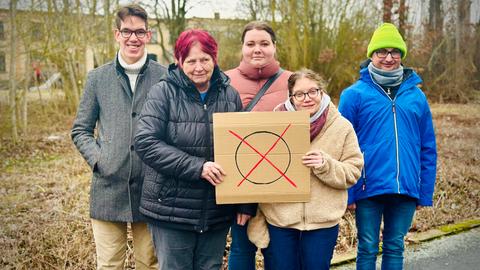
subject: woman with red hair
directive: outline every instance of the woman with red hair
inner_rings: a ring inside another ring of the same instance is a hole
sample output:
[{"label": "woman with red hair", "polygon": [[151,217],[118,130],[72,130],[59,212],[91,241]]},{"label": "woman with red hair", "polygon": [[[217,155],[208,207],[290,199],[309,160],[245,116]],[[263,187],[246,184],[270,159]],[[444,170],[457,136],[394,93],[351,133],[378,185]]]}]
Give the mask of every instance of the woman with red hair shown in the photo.
[{"label": "woman with red hair", "polygon": [[[235,217],[235,213],[255,214],[255,210],[243,205],[216,205],[214,186],[222,182],[226,173],[219,164],[213,162],[213,149],[212,114],[216,112],[233,112],[242,110],[242,104],[238,93],[230,86],[228,77],[217,67],[217,43],[209,33],[203,30],[186,30],[180,34],[175,45],[175,63],[170,65],[167,76],[151,88],[139,119],[138,130],[135,137],[135,149],[146,166],[140,209],[143,214],[150,218],[149,225],[153,238],[160,269],[176,270],[197,269],[220,269],[228,230]],[[245,214],[239,215],[238,222],[246,223]]]}]

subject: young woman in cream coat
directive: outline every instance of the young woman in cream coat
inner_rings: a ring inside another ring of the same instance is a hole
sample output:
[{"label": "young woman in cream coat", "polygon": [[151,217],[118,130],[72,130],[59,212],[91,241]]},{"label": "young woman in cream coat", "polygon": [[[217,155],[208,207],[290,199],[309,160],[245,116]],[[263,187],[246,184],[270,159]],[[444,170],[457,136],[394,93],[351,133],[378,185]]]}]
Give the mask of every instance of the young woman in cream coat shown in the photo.
[{"label": "young woman in cream coat", "polygon": [[259,210],[256,217],[251,220],[248,229],[248,234],[251,241],[261,248],[267,247],[270,256],[266,258],[265,265],[270,269],[329,269],[330,263],[338,234],[338,225],[347,207],[347,189],[355,184],[360,175],[363,164],[363,159],[354,130],[349,121],[342,117],[326,93],[323,81],[315,72],[305,69],[292,74],[288,81],[288,86],[290,98],[284,103],[277,106],[276,111],[288,111],[305,110],[310,113],[310,131],[311,149],[303,157],[303,164],[311,169],[311,198],[309,202],[303,203],[265,203],[259,204]]}]

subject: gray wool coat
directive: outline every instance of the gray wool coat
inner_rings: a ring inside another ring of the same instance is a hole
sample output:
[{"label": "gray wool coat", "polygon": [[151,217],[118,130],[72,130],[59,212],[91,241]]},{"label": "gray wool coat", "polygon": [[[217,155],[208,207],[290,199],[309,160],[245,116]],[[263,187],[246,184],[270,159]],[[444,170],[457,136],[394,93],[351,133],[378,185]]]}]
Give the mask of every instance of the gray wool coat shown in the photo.
[{"label": "gray wool coat", "polygon": [[85,87],[71,133],[72,140],[79,151],[93,171],[90,193],[90,216],[95,219],[122,222],[136,222],[146,220],[139,212],[140,197],[143,180],[142,162],[137,155],[133,146],[133,138],[136,131],[137,122],[147,94],[151,86],[160,81],[161,77],[165,75],[166,68],[151,60],[147,60],[138,77],[135,91],[131,91],[128,78],[117,59],[89,72]]}]

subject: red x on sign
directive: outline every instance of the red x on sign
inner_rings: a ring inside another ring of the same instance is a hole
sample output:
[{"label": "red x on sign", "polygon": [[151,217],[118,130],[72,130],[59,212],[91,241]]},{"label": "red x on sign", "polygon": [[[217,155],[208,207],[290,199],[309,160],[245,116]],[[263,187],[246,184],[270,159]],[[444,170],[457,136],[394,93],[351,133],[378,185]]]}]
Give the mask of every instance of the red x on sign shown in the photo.
[{"label": "red x on sign", "polygon": [[267,156],[275,147],[282,138],[288,129],[290,128],[291,124],[289,124],[282,133],[268,150],[265,154],[263,154],[250,144],[243,138],[232,130],[229,130],[230,133],[242,141],[240,142],[243,143],[249,147],[258,154],[261,158],[250,170],[244,177],[237,185],[237,187],[241,185],[260,164],[261,163],[265,160],[287,180],[292,186],[297,187],[297,186],[294,181],[293,181],[283,172],[274,164],[267,158]]}]

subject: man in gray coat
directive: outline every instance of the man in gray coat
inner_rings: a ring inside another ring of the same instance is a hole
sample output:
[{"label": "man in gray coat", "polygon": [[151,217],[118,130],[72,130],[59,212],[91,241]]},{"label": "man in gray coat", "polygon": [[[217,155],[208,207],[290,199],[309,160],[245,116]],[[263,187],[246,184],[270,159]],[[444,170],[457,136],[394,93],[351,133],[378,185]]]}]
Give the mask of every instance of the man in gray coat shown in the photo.
[{"label": "man in gray coat", "polygon": [[74,143],[93,171],[90,195],[90,214],[97,255],[97,269],[123,269],[126,256],[127,238],[127,223],[131,223],[136,269],[156,269],[157,263],[150,234],[139,210],[139,206],[143,179],[142,164],[133,147],[133,137],[136,132],[137,119],[148,91],[153,84],[157,83],[166,72],[165,68],[154,61],[147,59],[146,44],[152,36],[148,28],[146,11],[138,5],[127,5],[118,10],[116,20],[115,38],[120,48],[114,60],[89,72],[84,91],[73,126],[71,134]]}]

